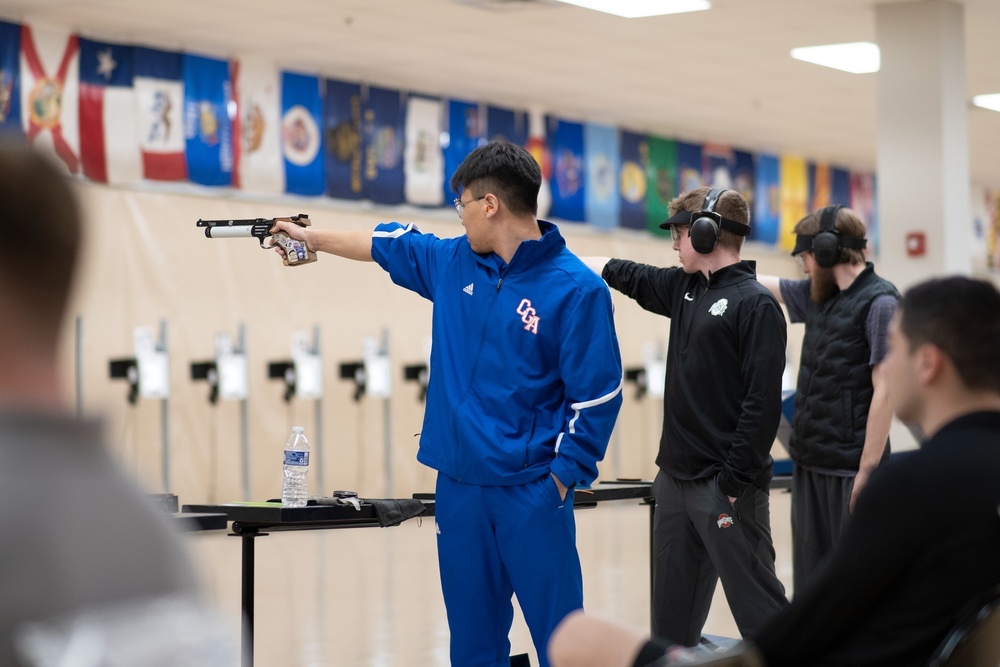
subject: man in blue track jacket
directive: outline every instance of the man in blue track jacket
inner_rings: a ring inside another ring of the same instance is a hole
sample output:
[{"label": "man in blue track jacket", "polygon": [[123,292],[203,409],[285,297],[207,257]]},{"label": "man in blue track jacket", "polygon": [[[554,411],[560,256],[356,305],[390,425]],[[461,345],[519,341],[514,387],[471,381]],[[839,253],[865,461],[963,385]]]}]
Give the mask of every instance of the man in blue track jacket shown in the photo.
[{"label": "man in blue track jacket", "polygon": [[622,370],[608,287],[569,250],[555,225],[535,218],[541,175],[536,161],[521,147],[497,140],[474,150],[457,169],[450,184],[462,196],[454,203],[467,234],[446,240],[422,233],[412,224],[382,223],[373,233],[324,230],[280,222],[275,227],[304,242],[310,250],[379,263],[396,283],[434,302],[430,380],[417,460],[439,472],[435,494],[439,565],[451,636],[451,663],[463,667],[509,666],[509,631],[513,618],[512,594],[516,594],[542,666],[547,666],[546,647],[550,634],[565,615],[582,606],[582,574],[576,546],[571,490],[578,485],[589,485],[597,476],[621,403]]}]

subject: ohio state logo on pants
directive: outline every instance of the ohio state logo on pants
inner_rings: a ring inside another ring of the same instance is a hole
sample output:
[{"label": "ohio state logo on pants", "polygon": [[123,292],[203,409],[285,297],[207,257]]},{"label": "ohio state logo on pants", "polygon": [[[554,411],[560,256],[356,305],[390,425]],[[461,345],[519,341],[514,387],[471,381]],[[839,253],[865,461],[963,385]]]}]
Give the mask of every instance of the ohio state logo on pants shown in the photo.
[{"label": "ohio state logo on pants", "polygon": [[731,516],[724,513],[719,515],[717,523],[718,527],[723,528],[727,528],[731,526],[734,522]]},{"label": "ohio state logo on pants", "polygon": [[524,329],[532,333],[537,335],[538,325],[540,317],[536,315],[536,311],[532,306],[530,300],[524,298],[520,303],[516,310],[517,314],[521,315],[521,321],[525,323]]}]

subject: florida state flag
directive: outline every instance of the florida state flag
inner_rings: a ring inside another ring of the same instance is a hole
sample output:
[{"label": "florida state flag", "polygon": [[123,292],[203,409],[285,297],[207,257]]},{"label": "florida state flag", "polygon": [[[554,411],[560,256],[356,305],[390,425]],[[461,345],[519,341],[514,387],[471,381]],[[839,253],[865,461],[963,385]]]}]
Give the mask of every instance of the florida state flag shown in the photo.
[{"label": "florida state flag", "polygon": [[78,38],[65,31],[39,28],[21,25],[21,116],[28,144],[52,150],[71,173],[79,172],[79,118],[78,114],[79,52]]}]

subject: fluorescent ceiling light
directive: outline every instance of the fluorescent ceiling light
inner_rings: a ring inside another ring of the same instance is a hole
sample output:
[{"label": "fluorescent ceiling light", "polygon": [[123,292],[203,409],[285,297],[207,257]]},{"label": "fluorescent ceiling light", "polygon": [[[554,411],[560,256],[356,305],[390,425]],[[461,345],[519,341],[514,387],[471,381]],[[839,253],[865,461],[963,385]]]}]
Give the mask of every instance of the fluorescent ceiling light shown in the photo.
[{"label": "fluorescent ceiling light", "polygon": [[880,65],[880,55],[879,48],[876,44],[867,42],[848,43],[796,48],[791,50],[791,57],[804,61],[856,74],[878,72]]},{"label": "fluorescent ceiling light", "polygon": [[977,95],[973,97],[972,101],[975,106],[995,111],[1000,111],[1000,93],[995,93],[993,94],[989,94]]},{"label": "fluorescent ceiling light", "polygon": [[627,18],[636,18],[708,10],[711,6],[709,0],[558,0],[562,2]]}]

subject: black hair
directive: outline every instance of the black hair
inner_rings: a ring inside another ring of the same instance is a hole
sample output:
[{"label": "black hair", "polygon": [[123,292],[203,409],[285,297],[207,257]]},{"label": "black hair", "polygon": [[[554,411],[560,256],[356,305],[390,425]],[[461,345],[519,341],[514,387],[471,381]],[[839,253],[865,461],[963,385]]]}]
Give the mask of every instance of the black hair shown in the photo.
[{"label": "black hair", "polygon": [[481,197],[489,193],[496,195],[514,214],[521,215],[527,214],[536,215],[538,194],[542,182],[541,171],[538,164],[529,152],[520,146],[498,139],[477,148],[470,153],[455,171],[450,182],[452,190],[459,193],[469,188],[474,196]]},{"label": "black hair", "polygon": [[912,287],[904,294],[900,306],[899,326],[911,349],[923,344],[934,345],[950,358],[963,382],[969,389],[1000,391],[1000,293],[994,285],[985,281],[959,276],[927,280]]}]

